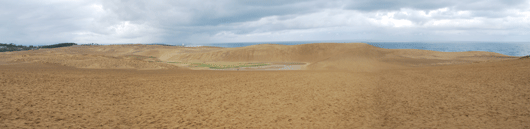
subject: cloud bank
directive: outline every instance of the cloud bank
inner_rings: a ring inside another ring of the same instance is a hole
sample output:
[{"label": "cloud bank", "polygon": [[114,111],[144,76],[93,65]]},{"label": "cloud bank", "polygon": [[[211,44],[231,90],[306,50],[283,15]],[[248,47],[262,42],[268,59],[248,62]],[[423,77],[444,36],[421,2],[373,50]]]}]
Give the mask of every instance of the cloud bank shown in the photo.
[{"label": "cloud bank", "polygon": [[287,1],[279,0],[259,1],[237,0],[206,0],[202,1],[184,0],[175,1],[171,0],[144,1],[132,0],[23,0],[21,1],[0,1],[0,42],[23,44],[48,44],[64,42],[116,44],[123,43],[165,43],[169,44],[192,43],[253,42],[280,41],[344,40],[369,41],[494,41],[498,42],[511,41],[530,41],[530,8],[530,0],[490,0],[486,1],[466,0],[424,1],[403,0],[399,1],[387,0],[317,0],[307,1],[297,0]]}]

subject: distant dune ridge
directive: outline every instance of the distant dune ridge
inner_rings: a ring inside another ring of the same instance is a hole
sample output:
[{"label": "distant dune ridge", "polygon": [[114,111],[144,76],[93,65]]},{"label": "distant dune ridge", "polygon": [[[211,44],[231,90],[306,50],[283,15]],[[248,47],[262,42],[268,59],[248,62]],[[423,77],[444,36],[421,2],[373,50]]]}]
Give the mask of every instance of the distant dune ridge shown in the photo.
[{"label": "distant dune ridge", "polygon": [[[406,66],[427,65],[434,65],[477,62],[484,61],[512,59],[513,57],[491,52],[439,52],[426,50],[406,49],[385,49],[362,43],[316,43],[312,44],[292,45],[263,44],[236,48],[202,47],[192,47],[149,45],[118,45],[96,46],[79,46],[33,51],[27,51],[2,53],[4,62],[31,62],[54,63],[81,68],[122,68],[145,69],[163,69],[176,68],[178,66],[161,63],[153,63],[135,58],[127,58],[127,56],[150,56],[155,57],[156,61],[169,62],[214,62],[218,61],[229,62],[300,62],[309,63],[305,70],[346,70],[369,71]],[[508,57],[506,58],[494,58],[491,56],[500,57]]]},{"label": "distant dune ridge", "polygon": [[[363,43],[316,43],[314,44],[290,45],[264,44],[236,48],[164,46],[160,45],[106,45],[84,46],[76,45],[69,47],[11,52],[0,52],[0,128],[393,128],[530,128],[530,61],[527,57],[514,57],[491,52],[442,52],[412,49],[383,49]],[[269,66],[277,68],[269,71],[252,69],[246,71],[238,65],[258,64],[262,67]],[[212,70],[208,67],[197,66],[216,66],[230,69]],[[297,65],[302,69],[286,71]]]}]

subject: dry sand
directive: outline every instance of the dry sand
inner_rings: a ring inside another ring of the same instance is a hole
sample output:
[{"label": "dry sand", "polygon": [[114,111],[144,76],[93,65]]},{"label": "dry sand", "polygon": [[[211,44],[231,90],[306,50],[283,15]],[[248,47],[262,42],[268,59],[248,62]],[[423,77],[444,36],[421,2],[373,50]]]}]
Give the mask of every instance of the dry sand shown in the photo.
[{"label": "dry sand", "polygon": [[[392,50],[379,48],[366,44],[351,43],[347,44],[322,43],[289,46],[283,45],[259,45],[237,48],[197,47],[192,48],[150,45],[80,46],[42,50],[0,53],[0,128],[268,128],[530,128],[530,60],[488,52],[440,52],[423,50],[403,49]],[[184,64],[173,64],[164,62],[300,62],[308,64],[299,70],[243,70],[239,71],[221,70],[192,70]]]}]

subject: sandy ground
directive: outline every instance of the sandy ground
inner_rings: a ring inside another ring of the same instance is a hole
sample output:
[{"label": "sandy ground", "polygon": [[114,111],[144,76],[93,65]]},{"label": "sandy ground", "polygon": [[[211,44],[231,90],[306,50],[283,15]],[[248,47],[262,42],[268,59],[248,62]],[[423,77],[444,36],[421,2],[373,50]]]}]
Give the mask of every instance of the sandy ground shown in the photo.
[{"label": "sandy ground", "polygon": [[[365,44],[355,44],[310,44],[290,46],[280,45],[259,45],[237,48],[198,47],[192,48],[143,45],[81,46],[31,51],[0,53],[0,128],[530,128],[530,59],[523,59],[490,52],[458,52],[454,53],[407,49],[397,50],[383,49]],[[182,65],[167,63],[167,61],[182,62],[304,62],[308,64],[297,70],[193,70]]]}]

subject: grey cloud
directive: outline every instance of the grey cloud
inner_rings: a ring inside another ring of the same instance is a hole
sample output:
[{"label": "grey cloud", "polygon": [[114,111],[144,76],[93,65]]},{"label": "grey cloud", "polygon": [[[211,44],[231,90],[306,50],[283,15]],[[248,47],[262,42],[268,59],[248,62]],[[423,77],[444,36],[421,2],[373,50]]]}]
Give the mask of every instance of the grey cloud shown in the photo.
[{"label": "grey cloud", "polygon": [[394,0],[360,0],[356,1],[346,2],[347,6],[345,8],[347,9],[364,11],[397,10],[403,8],[407,8],[423,10],[430,10],[447,7],[454,7],[459,10],[501,10],[509,8],[515,8],[528,7],[524,5],[529,1],[525,0],[491,0],[487,1],[479,0],[457,0],[429,1],[407,0],[402,0],[398,1]]},{"label": "grey cloud", "polygon": [[360,1],[356,1],[348,2],[345,8],[347,9],[365,11],[369,11],[390,10],[398,10],[402,8],[424,9],[435,9],[445,7],[453,4],[453,2],[441,1],[420,1],[412,0],[406,1],[384,0],[358,0]]},{"label": "grey cloud", "polygon": [[527,8],[528,6],[528,0],[496,0],[482,1],[475,0],[471,1],[462,1],[456,4],[459,4],[454,7],[459,10],[474,10],[478,11],[481,10],[485,11],[498,10],[502,10],[518,8]]},{"label": "grey cloud", "polygon": [[200,1],[185,2],[181,1],[155,1],[157,2],[145,1],[140,2],[136,1],[127,2],[121,1],[105,1],[104,4],[105,8],[117,14],[117,17],[122,20],[141,22],[144,21],[153,21],[157,22],[156,24],[163,26],[172,26],[176,25],[189,26],[202,26],[226,24],[258,20],[263,17],[277,15],[300,14],[304,14],[318,11],[318,9],[312,8],[308,8],[314,2],[290,1],[286,2],[278,1],[264,2],[250,1],[246,2],[238,1],[210,1],[206,2]]},{"label": "grey cloud", "polygon": [[237,2],[243,4],[241,5],[257,6],[266,7],[271,6],[275,6],[288,5],[297,3],[306,2],[308,1],[304,0],[269,0],[265,1],[247,0],[237,0],[240,2]]},{"label": "grey cloud", "polygon": [[[252,21],[256,21],[262,18],[270,16],[278,16],[279,20],[286,20],[294,18],[299,15],[314,13],[326,8],[326,6],[332,6],[323,1],[285,1],[277,0],[264,2],[264,1],[227,0],[215,1],[173,1],[169,0],[165,1],[127,1],[109,0],[103,2],[103,7],[110,13],[103,20],[114,19],[110,24],[114,24],[120,21],[127,21],[138,24],[145,24],[162,30],[164,34],[162,39],[169,39],[168,41],[172,42],[177,40],[182,41],[191,41],[194,35],[199,35],[201,36],[210,35],[210,36],[222,31],[230,31],[237,34],[242,34],[255,32],[254,28],[236,28],[238,23],[242,23]],[[275,26],[279,28],[284,26]]]},{"label": "grey cloud", "polygon": [[89,5],[89,2],[75,3],[47,3],[43,1],[34,0],[36,1],[4,1],[0,2],[0,19],[0,33],[2,41],[1,42],[14,42],[20,44],[26,44],[39,41],[42,43],[54,43],[54,41],[61,40],[65,42],[69,41],[72,31],[73,32],[86,29],[87,19],[90,19],[91,12],[83,5]]},{"label": "grey cloud", "polygon": [[[460,26],[439,26],[435,30],[443,31],[454,30],[479,31],[496,31],[494,26],[501,30],[519,32],[524,30],[509,30],[517,27],[528,28],[530,24],[524,21],[515,21],[503,22],[508,17],[521,17],[521,14],[513,14],[512,9],[530,11],[528,0],[491,0],[487,1],[467,0],[425,1],[401,0],[358,0],[354,1],[344,0],[271,0],[265,1],[243,0],[156,0],[152,1],[130,0],[62,1],[23,0],[19,1],[0,1],[0,42],[31,43],[49,43],[79,41],[121,42],[126,41],[138,41],[174,43],[185,42],[216,42],[208,39],[221,32],[226,32],[230,34],[237,40],[238,35],[250,35],[258,33],[295,33],[308,33],[305,35],[325,35],[310,37],[326,39],[326,34],[330,39],[345,38],[332,33],[353,33],[370,32],[374,39],[379,35],[387,35],[393,33],[398,33],[414,34],[419,33],[436,35],[428,28],[421,28],[423,24],[436,20],[456,20],[477,19],[487,21],[479,25],[474,25],[467,28]],[[391,18],[412,21],[413,25],[395,30],[392,25],[380,25],[376,22],[372,23],[372,19],[379,20],[383,17],[376,15],[390,12],[398,12]],[[445,12],[431,13],[432,9],[448,8]],[[91,5],[102,5],[102,12],[97,12]],[[132,29],[125,27],[119,30],[124,23],[130,23]],[[467,11],[469,14],[459,14],[458,11]],[[408,36],[394,36],[394,38],[405,38]],[[76,35],[80,32],[87,33],[86,35]],[[271,38],[263,38],[255,40],[265,40]],[[428,18],[424,15],[433,13]],[[386,31],[371,31],[373,30],[388,30]],[[411,38],[421,38],[416,36]]]}]

